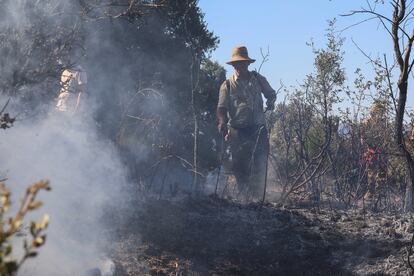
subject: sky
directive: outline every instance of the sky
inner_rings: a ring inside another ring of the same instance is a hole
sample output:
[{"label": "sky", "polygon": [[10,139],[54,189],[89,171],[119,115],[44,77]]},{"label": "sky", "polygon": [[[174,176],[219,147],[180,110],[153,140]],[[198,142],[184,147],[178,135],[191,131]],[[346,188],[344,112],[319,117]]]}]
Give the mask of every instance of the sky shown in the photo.
[{"label": "sky", "polygon": [[[209,30],[219,37],[220,41],[218,47],[212,54],[211,58],[223,65],[229,74],[232,70],[231,66],[224,63],[231,57],[231,51],[234,46],[243,45],[248,48],[250,57],[258,60],[249,68],[254,69],[259,67],[261,60],[261,48],[265,52],[269,49],[269,61],[264,64],[261,70],[275,89],[279,88],[281,80],[287,86],[296,86],[304,80],[306,75],[313,72],[313,56],[311,47],[307,46],[307,42],[314,41],[317,48],[324,48],[326,44],[326,30],[328,26],[328,21],[336,18],[338,34],[345,38],[343,49],[345,53],[343,66],[346,68],[348,84],[352,84],[355,77],[354,71],[360,67],[367,76],[373,76],[373,70],[368,58],[361,51],[373,58],[387,56],[388,61],[392,60],[392,46],[390,36],[376,19],[359,24],[355,24],[370,17],[368,15],[340,16],[367,6],[365,0],[298,0],[294,1],[278,0],[260,0],[252,1],[230,0],[199,0],[199,5],[202,11]],[[388,6],[378,6],[377,10],[391,15],[392,11]],[[414,95],[410,95],[409,90],[408,103],[410,107],[414,107]]]}]

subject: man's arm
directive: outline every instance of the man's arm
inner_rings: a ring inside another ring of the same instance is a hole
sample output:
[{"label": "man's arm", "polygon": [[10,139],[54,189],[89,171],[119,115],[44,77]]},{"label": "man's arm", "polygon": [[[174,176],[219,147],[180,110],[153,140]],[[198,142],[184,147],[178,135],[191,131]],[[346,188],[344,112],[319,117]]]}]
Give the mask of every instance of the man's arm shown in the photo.
[{"label": "man's arm", "polygon": [[227,109],[223,107],[218,107],[217,110],[217,119],[218,129],[220,133],[226,133],[227,131],[227,121],[228,123],[227,114]]},{"label": "man's arm", "polygon": [[271,86],[265,77],[257,73],[257,77],[261,87],[262,92],[267,101],[266,102],[266,110],[273,110],[275,106],[276,96],[276,92]]},{"label": "man's arm", "polygon": [[217,108],[217,114],[216,112],[217,118],[217,123],[219,132],[224,134],[227,133],[227,129],[228,117],[227,115],[229,107],[230,101],[230,97],[226,81],[221,85],[219,92],[219,98]]},{"label": "man's arm", "polygon": [[78,110],[79,108],[82,94],[85,92],[87,83],[87,77],[86,72],[82,71],[79,71],[77,74],[78,90],[78,94],[76,103],[75,110]]}]

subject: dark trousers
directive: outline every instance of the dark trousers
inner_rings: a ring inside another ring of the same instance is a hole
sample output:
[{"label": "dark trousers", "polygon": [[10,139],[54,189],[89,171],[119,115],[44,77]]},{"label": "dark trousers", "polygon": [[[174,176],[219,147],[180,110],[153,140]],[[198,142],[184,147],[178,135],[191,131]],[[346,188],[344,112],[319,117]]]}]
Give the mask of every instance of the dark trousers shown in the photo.
[{"label": "dark trousers", "polygon": [[255,126],[248,128],[230,128],[230,147],[232,155],[232,162],[234,175],[235,175],[239,192],[257,199],[260,199],[263,193],[268,150],[269,150],[268,132],[265,126]]}]

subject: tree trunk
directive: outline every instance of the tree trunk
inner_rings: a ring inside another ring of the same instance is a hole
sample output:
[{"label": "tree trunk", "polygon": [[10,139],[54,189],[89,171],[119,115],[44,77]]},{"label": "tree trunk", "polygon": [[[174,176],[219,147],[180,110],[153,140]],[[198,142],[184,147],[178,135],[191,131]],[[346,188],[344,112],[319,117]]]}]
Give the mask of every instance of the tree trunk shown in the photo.
[{"label": "tree trunk", "polygon": [[[407,178],[405,199],[404,206],[404,212],[413,212],[414,210],[413,205],[413,172],[412,168],[413,168],[412,160],[411,159],[411,164],[407,166],[408,172]],[[407,160],[407,164],[409,164],[410,161]]]},{"label": "tree trunk", "polygon": [[414,162],[410,153],[406,148],[404,138],[404,128],[403,124],[404,120],[404,114],[406,103],[407,97],[408,83],[406,79],[406,76],[402,76],[398,83],[399,95],[397,108],[396,121],[396,141],[400,151],[405,157],[407,172],[407,179],[405,195],[404,210],[406,212],[413,212],[414,210],[413,198],[414,198],[413,192],[414,174]]},{"label": "tree trunk", "polygon": [[192,193],[196,191],[197,192],[199,188],[198,185],[199,181],[198,180],[198,135],[199,129],[197,113],[196,106],[196,89],[198,89],[198,83],[199,79],[198,71],[200,67],[200,63],[194,53],[192,53],[192,59],[190,76],[191,94],[191,107],[193,118],[194,127],[193,148],[193,176],[192,189]]}]

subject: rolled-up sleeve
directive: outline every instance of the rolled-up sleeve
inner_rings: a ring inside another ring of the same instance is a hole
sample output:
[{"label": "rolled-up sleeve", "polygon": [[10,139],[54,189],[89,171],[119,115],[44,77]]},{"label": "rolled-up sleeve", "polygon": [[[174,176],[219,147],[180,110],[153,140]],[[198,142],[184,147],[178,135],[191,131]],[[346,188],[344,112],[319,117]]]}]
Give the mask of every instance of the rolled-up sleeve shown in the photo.
[{"label": "rolled-up sleeve", "polygon": [[229,109],[230,105],[230,97],[229,93],[230,93],[227,88],[226,83],[227,82],[223,82],[223,83],[220,88],[219,93],[219,98],[217,107],[220,108],[224,108]]},{"label": "rolled-up sleeve", "polygon": [[265,77],[259,74],[258,75],[258,80],[260,83],[264,97],[268,100],[275,100],[276,98],[276,93],[274,89],[271,86]]}]

